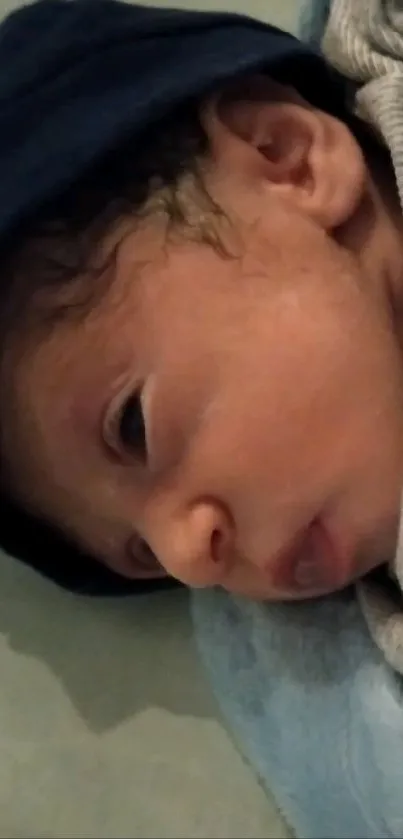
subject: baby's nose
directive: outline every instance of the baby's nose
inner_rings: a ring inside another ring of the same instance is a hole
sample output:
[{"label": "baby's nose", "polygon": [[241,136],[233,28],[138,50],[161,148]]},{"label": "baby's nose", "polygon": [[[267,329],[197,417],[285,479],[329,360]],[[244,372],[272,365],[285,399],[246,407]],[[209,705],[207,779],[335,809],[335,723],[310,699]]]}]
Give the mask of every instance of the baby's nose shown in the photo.
[{"label": "baby's nose", "polygon": [[234,560],[234,529],[229,511],[214,499],[204,499],[196,502],[180,516],[172,518],[167,524],[162,539],[157,537],[157,555],[168,574],[193,587],[200,587],[218,585],[223,579]]}]

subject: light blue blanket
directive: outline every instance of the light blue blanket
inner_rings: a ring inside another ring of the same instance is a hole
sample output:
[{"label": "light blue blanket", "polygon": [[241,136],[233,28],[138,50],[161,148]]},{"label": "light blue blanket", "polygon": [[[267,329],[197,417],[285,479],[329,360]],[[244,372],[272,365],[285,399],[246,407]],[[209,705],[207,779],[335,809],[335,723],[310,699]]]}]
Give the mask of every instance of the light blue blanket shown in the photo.
[{"label": "light blue blanket", "polygon": [[[196,633],[202,656],[223,711],[241,748],[266,784],[273,792],[288,822],[302,839],[403,837],[403,680],[388,666],[370,637],[352,589],[342,594],[306,604],[276,605],[250,603],[215,590],[193,593],[193,608]],[[309,3],[304,10],[301,24],[304,38],[317,41],[325,21],[329,2]]]},{"label": "light blue blanket", "polygon": [[241,748],[268,787],[272,790],[288,822],[298,836],[306,839],[403,837],[403,718],[402,679],[387,666],[372,641],[352,590],[314,603],[286,605],[263,605],[232,598],[223,592],[212,590],[193,594],[193,611],[199,646],[222,710]]}]

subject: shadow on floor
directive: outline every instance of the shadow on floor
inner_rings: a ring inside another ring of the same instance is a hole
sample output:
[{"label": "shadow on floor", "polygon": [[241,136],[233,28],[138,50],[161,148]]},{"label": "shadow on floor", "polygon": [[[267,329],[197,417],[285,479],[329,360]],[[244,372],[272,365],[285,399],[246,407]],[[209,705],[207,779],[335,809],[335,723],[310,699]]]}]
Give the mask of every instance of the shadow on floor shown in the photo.
[{"label": "shadow on floor", "polygon": [[61,591],[13,559],[0,554],[0,634],[6,638],[9,646],[20,654],[40,659],[58,679],[78,712],[92,731],[103,731],[146,708],[161,707],[174,714],[204,717],[217,717],[217,709],[201,672],[192,638],[192,631],[188,610],[188,598],[185,591],[172,591],[143,596],[109,600],[95,600],[71,595]]}]

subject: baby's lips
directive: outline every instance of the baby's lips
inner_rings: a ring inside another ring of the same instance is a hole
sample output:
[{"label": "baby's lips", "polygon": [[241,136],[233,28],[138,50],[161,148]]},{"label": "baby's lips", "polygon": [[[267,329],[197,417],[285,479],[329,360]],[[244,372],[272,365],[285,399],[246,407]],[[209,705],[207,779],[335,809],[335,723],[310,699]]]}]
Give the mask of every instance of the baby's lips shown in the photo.
[{"label": "baby's lips", "polygon": [[284,593],[313,595],[328,592],[340,588],[345,581],[345,570],[346,564],[338,553],[332,539],[321,521],[317,518],[287,551],[277,557],[270,570],[275,588]]}]

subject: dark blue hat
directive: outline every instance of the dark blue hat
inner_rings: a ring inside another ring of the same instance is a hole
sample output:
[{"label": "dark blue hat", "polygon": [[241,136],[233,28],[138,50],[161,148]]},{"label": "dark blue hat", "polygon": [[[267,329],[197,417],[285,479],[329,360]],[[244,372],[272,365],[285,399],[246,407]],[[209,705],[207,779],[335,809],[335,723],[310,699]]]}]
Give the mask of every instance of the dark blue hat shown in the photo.
[{"label": "dark blue hat", "polygon": [[0,237],[45,201],[61,191],[118,142],[150,127],[181,102],[207,90],[226,78],[257,68],[266,68],[276,74],[287,74],[308,98],[329,109],[341,107],[335,79],[321,58],[288,34],[252,19],[232,14],[203,13],[146,7],[107,0],[43,0],[12,13],[0,27]]},{"label": "dark blue hat", "polygon": [[[295,85],[306,98],[329,111],[342,115],[345,107],[343,85],[319,55],[298,42],[294,37],[257,21],[239,15],[183,11],[130,5],[112,0],[42,0],[12,13],[0,27],[0,243],[47,202],[59,195],[121,141],[152,128],[176,106],[213,88],[219,82],[251,70],[267,70],[275,77]],[[149,584],[133,583],[115,575],[90,558],[80,555],[58,536],[5,501],[0,504],[0,543],[10,552],[67,588],[93,594],[122,593],[149,589]]]}]

